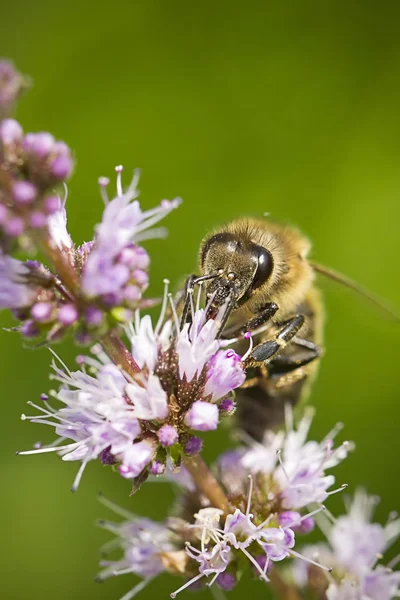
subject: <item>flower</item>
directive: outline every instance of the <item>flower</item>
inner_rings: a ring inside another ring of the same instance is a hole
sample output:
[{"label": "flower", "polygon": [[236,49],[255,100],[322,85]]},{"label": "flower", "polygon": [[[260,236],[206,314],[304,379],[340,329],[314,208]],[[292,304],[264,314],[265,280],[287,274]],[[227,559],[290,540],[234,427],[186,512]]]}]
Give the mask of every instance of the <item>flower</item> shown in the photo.
[{"label": "flower", "polygon": [[[216,339],[219,321],[205,321],[205,312],[201,308],[195,312],[193,323],[180,328],[179,324],[164,320],[168,291],[166,284],[163,306],[157,325],[153,328],[149,315],[141,319],[137,311],[134,323],[126,329],[131,340],[133,361],[137,357],[140,371],[134,375],[120,371],[98,347],[93,348],[96,357],[78,357],[82,369],[71,373],[64,364],[62,369],[53,364],[55,378],[63,385],[54,397],[65,405],[57,411],[48,405],[44,408],[34,405],[44,416],[23,417],[33,422],[51,424],[59,437],[55,443],[48,447],[34,449],[20,454],[31,454],[54,451],[67,460],[80,460],[82,464],[72,489],[76,489],[86,465],[90,460],[98,459],[107,464],[119,463],[118,471],[125,478],[142,482],[149,474],[160,475],[164,473],[169,455],[175,468],[179,468],[184,455],[192,456],[201,450],[201,440],[192,435],[192,431],[206,431],[216,429],[220,418],[219,403],[223,402],[224,396],[212,399],[205,389],[209,376],[216,377],[215,364],[224,374],[223,390],[229,395],[233,390],[233,386],[243,380],[237,378],[237,358],[232,364],[232,354],[220,349],[220,342]],[[48,326],[54,316],[52,303],[39,302],[31,310],[31,324],[37,328],[24,333],[35,335],[38,327]],[[67,303],[57,311],[59,322],[72,324],[79,318],[73,306]],[[191,374],[188,381],[188,372],[183,363],[189,364],[185,352],[189,349]],[[227,375],[230,365],[233,370],[231,381]]]},{"label": "flower", "polygon": [[[326,475],[326,470],[335,466],[346,457],[353,446],[347,441],[334,450],[333,445],[333,440],[339,428],[334,429],[321,443],[306,440],[312,420],[313,412],[308,409],[300,421],[296,431],[290,424],[286,432],[266,432],[263,443],[254,442],[248,450],[242,454],[241,463],[244,468],[254,475],[260,473],[266,476],[272,476],[276,489],[276,494],[283,509],[298,509],[315,502],[319,503],[324,502],[329,495],[336,492],[327,492],[335,481],[334,475]],[[288,422],[292,423],[291,413],[288,418]]]},{"label": "flower", "polygon": [[9,114],[13,107],[15,102],[27,85],[27,81],[15,68],[11,62],[4,60],[0,60],[0,121]]},{"label": "flower", "polygon": [[[321,544],[317,546],[307,546],[302,549],[303,554],[310,557],[317,555],[321,556],[333,566],[332,576],[330,583],[326,582],[326,600],[390,600],[398,594],[400,586],[400,573],[376,563],[400,534],[400,519],[394,518],[390,519],[385,526],[370,522],[377,502],[377,497],[370,497],[362,490],[357,490],[346,514],[341,516],[332,523],[325,523],[324,527],[326,531],[329,544]],[[294,572],[295,579],[300,586],[304,586],[313,575],[312,569],[305,570],[304,563],[295,565]]]},{"label": "flower", "polygon": [[36,292],[35,287],[29,284],[30,269],[28,265],[19,260],[15,259],[0,252],[0,308],[21,309],[26,308],[31,306],[36,296]]},{"label": "flower", "polygon": [[103,552],[107,552],[119,548],[123,553],[123,557],[118,560],[102,560],[99,565],[103,568],[96,579],[101,582],[112,576],[127,574],[134,574],[144,579],[139,584],[130,590],[124,597],[127,600],[131,598],[139,591],[145,587],[150,580],[168,569],[168,559],[171,563],[176,559],[178,538],[168,527],[167,523],[159,523],[147,518],[136,516],[123,509],[104,497],[100,496],[100,501],[106,506],[126,519],[119,523],[108,521],[98,521],[101,527],[113,533],[117,537],[105,546]]},{"label": "flower", "polygon": [[125,306],[130,309],[138,306],[143,292],[148,286],[148,269],[150,260],[146,251],[137,243],[141,240],[164,235],[164,230],[151,229],[153,225],[163,218],[180,204],[180,199],[169,201],[164,200],[159,207],[143,212],[137,200],[139,193],[137,187],[140,172],[136,171],[127,190],[123,192],[121,179],[122,167],[117,167],[117,196],[109,202],[106,192],[108,181],[104,177],[100,181],[102,194],[106,204],[101,223],[96,228],[94,243],[83,264],[82,281],[82,288],[86,297],[91,300],[97,299],[110,308]]}]

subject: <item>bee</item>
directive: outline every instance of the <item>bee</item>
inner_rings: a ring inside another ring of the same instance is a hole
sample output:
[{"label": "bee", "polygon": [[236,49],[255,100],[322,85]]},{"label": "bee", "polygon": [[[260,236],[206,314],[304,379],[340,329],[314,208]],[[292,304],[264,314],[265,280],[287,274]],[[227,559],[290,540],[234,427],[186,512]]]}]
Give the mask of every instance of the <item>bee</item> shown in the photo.
[{"label": "bee", "polygon": [[235,349],[242,355],[246,353],[246,332],[251,332],[253,345],[246,358],[246,382],[236,391],[238,425],[254,439],[261,440],[266,430],[277,427],[283,420],[286,405],[295,406],[305,397],[316,374],[323,351],[322,340],[324,310],[320,292],[315,283],[315,274],[319,272],[361,293],[383,308],[381,302],[360,286],[343,276],[309,260],[310,241],[295,228],[280,225],[265,219],[239,218],[205,237],[201,244],[199,254],[200,276],[191,275],[187,280],[182,313],[182,323],[190,318],[191,295],[196,285],[204,286],[208,304],[206,317],[213,318],[222,314],[218,336],[227,339],[235,338]]}]

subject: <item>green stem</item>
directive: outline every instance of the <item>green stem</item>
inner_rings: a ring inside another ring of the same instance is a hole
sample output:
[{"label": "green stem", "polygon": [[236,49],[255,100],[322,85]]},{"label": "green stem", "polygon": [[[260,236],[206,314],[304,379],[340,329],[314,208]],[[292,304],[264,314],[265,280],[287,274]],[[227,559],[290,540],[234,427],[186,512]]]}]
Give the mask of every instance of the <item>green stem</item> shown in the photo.
[{"label": "green stem", "polygon": [[202,458],[198,455],[194,457],[184,459],[184,465],[191,475],[197,487],[210,501],[213,507],[221,509],[227,514],[229,507],[229,501],[227,497],[219,483],[213,475]]}]

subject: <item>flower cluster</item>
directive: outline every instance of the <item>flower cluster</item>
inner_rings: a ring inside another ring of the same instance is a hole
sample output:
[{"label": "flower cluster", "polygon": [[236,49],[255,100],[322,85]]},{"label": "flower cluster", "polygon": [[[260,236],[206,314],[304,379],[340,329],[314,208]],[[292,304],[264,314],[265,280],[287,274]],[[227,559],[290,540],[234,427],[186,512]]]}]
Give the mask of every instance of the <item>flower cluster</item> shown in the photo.
[{"label": "flower cluster", "polygon": [[400,534],[400,520],[392,514],[385,526],[371,522],[374,508],[377,502],[377,497],[368,497],[364,490],[359,489],[356,493],[348,508],[347,514],[334,520],[323,523],[329,544],[321,544],[314,546],[305,546],[301,551],[309,558],[328,560],[333,568],[330,578],[322,579],[316,574],[314,565],[297,562],[292,570],[295,583],[301,588],[308,586],[317,591],[321,597],[325,595],[328,600],[390,600],[398,595],[400,588],[400,573],[392,570],[399,558],[394,559],[387,567],[377,564],[385,552]]},{"label": "flower cluster", "polygon": [[[133,483],[133,493],[148,479],[162,478],[178,488],[178,500],[163,522],[135,516],[102,497],[102,502],[125,520],[119,523],[101,520],[100,525],[116,536],[103,548],[104,554],[118,549],[123,553],[118,560],[102,559],[99,581],[114,575],[133,574],[142,579],[120,600],[130,600],[154,578],[165,571],[184,580],[171,597],[190,587],[215,585],[229,592],[245,574],[285,591],[285,597],[299,599],[305,587],[322,600],[392,600],[400,590],[400,574],[392,571],[396,559],[385,568],[376,562],[400,532],[400,519],[392,518],[385,527],[370,522],[373,502],[359,491],[346,516],[335,519],[322,503],[347,486],[334,487],[336,477],[329,471],[346,458],[353,445],[347,441],[335,447],[334,440],[341,428],[339,424],[320,442],[308,439],[313,412],[306,408],[295,427],[291,408],[285,406],[286,428],[266,431],[261,444],[238,431],[242,445],[222,454],[212,470],[201,460],[202,433],[215,430],[222,419],[235,413],[235,390],[251,383],[252,333],[246,332],[243,339],[226,339],[233,304],[232,297],[216,309],[210,287],[203,294],[202,283],[218,274],[189,279],[185,290],[172,297],[166,282],[158,321],[142,312],[156,302],[143,296],[148,286],[150,257],[140,243],[149,238],[163,237],[165,230],[154,226],[181,203],[179,199],[162,201],[156,208],[143,211],[138,201],[138,170],[126,190],[122,184],[122,167],[117,167],[117,190],[115,198],[109,199],[107,178],[98,180],[105,207],[101,221],[95,228],[93,239],[77,247],[67,231],[65,182],[73,168],[70,149],[48,133],[26,133],[9,113],[26,82],[9,63],[0,61],[0,308],[10,308],[25,340],[33,339],[36,346],[55,343],[71,331],[77,344],[90,346],[89,353],[77,356],[78,370],[71,371],[53,351],[52,375],[57,387],[31,405],[35,414],[22,415],[22,419],[54,428],[55,440],[46,446],[36,442],[34,448],[19,454],[57,453],[63,460],[81,463],[71,489],[77,490],[87,463],[97,459]],[[318,525],[330,543],[298,549],[298,539]],[[28,251],[29,260],[23,261],[12,254]],[[37,250],[45,257],[46,265],[35,260]],[[248,341],[249,348],[242,356],[237,353]],[[64,184],[63,199],[59,194],[60,184]]]},{"label": "flower cluster", "polygon": [[[295,431],[288,409],[288,429],[285,433],[267,434],[262,445],[253,443],[251,448],[243,447],[227,452],[220,457],[216,466],[228,500],[226,510],[209,505],[205,507],[199,500],[197,507],[193,503],[193,483],[187,473],[176,482],[185,488],[180,491],[179,513],[161,526],[168,528],[174,541],[170,556],[160,547],[153,546],[148,566],[142,565],[142,574],[126,549],[122,561],[107,563],[107,569],[101,576],[115,574],[132,572],[146,578],[144,573],[162,560],[163,568],[173,574],[184,576],[188,581],[172,593],[171,598],[190,586],[206,581],[209,586],[215,584],[225,590],[231,590],[241,577],[245,560],[252,575],[270,583],[269,574],[276,564],[293,557],[303,563],[327,575],[333,569],[330,561],[325,559],[319,562],[306,551],[298,553],[296,535],[309,533],[314,527],[316,516],[328,511],[320,502],[339,490],[328,491],[335,481],[333,475],[326,475],[325,471],[337,465],[347,454],[350,445],[345,443],[333,450],[332,436],[336,434],[338,427],[321,443],[306,439],[312,415],[305,415]],[[120,539],[126,540],[123,534],[143,519],[132,518],[120,526],[106,527],[117,535],[117,543],[124,548],[135,546],[137,555],[146,555],[141,543],[134,534],[125,547]],[[125,596],[130,598],[137,590],[137,585]],[[110,506],[126,517],[122,511],[106,501]],[[156,525],[152,523],[148,530],[149,534]],[[308,504],[316,507],[311,511],[307,509]]]},{"label": "flower cluster", "polygon": [[[118,168],[118,195],[106,205],[102,222],[96,229],[94,240],[75,248],[67,229],[65,208],[59,197],[51,196],[52,211],[45,222],[44,242],[52,255],[61,253],[64,268],[69,272],[70,280],[67,286],[59,275],[37,261],[21,262],[0,251],[0,308],[10,308],[21,324],[17,329],[27,338],[42,339],[48,342],[57,340],[73,328],[78,342],[88,344],[111,329],[130,320],[137,306],[150,306],[155,302],[141,298],[148,284],[149,256],[137,242],[146,237],[157,237],[163,232],[150,227],[179,205],[179,200],[163,201],[159,207],[148,211],[142,211],[137,200],[137,174],[133,178],[127,192],[123,193],[120,178],[122,168]],[[0,202],[0,224],[2,205]]]},{"label": "flower cluster", "polygon": [[53,425],[58,436],[54,444],[25,452],[25,454],[56,451],[67,461],[80,460],[82,464],[73,487],[77,487],[82,473],[88,461],[99,458],[105,465],[118,463],[120,475],[134,481],[136,488],[149,474],[160,475],[165,471],[168,455],[175,468],[179,468],[183,457],[196,455],[202,449],[202,441],[195,433],[216,429],[221,416],[232,413],[233,400],[230,393],[245,380],[244,361],[232,350],[221,349],[221,343],[215,338],[220,324],[218,319],[205,321],[205,309],[198,309],[191,324],[187,323],[181,328],[179,323],[163,319],[168,297],[166,284],[162,313],[154,329],[148,314],[141,319],[137,311],[135,324],[130,327],[131,355],[141,371],[133,377],[118,368],[98,346],[93,347],[94,356],[78,356],[80,370],[73,372],[53,362],[54,378],[61,383],[61,389],[52,395],[63,405],[57,410],[51,407],[44,396],[44,406],[34,405],[40,414],[32,416],[23,415],[23,419]]}]

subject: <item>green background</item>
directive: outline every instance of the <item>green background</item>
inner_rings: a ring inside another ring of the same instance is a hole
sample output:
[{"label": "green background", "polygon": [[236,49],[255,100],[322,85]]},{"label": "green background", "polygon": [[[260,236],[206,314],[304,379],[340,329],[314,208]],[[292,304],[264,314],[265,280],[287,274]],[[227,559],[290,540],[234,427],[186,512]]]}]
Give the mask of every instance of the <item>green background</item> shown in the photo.
[{"label": "green background", "polygon": [[[72,146],[77,156],[76,172],[70,183],[69,227],[77,243],[90,238],[102,207],[97,188],[99,175],[112,175],[115,164],[142,168],[142,204],[147,207],[180,194],[186,202],[168,218],[169,239],[147,244],[152,254],[152,292],[159,294],[164,276],[176,282],[181,274],[193,271],[199,242],[209,229],[237,215],[270,213],[277,219],[298,225],[313,241],[315,259],[342,271],[400,307],[398,266],[400,201],[400,73],[399,2],[382,1],[247,1],[157,2],[152,0],[85,3],[15,0],[1,9],[0,54],[13,58],[20,69],[33,77],[34,87],[19,104],[18,115],[27,130],[49,130]],[[54,455],[17,457],[14,450],[30,448],[36,440],[50,441],[51,431],[18,420],[26,404],[48,389],[49,352],[21,350],[19,337],[5,332],[0,336],[2,412],[0,467],[1,495],[1,597],[11,600],[119,599],[135,581],[128,575],[99,585],[94,583],[99,547],[109,536],[94,526],[95,518],[112,516],[95,499],[99,490],[125,507],[156,517],[165,515],[172,494],[166,485],[146,486],[135,498],[128,498],[129,483],[98,464],[89,465],[77,495],[69,492],[78,464],[64,464]],[[326,354],[312,397],[318,409],[313,432],[321,438],[338,420],[346,422],[345,437],[356,440],[357,450],[336,472],[338,483],[347,482],[353,490],[360,482],[383,498],[377,514],[383,519],[387,512],[400,506],[398,490],[399,422],[399,327],[365,302],[330,282],[321,281],[327,305]],[[163,576],[140,597],[166,597],[180,582]],[[256,582],[238,587],[231,597],[239,598],[250,589],[254,597],[265,597],[265,586]],[[222,443],[217,434],[208,436],[207,456],[215,456]],[[57,350],[73,366],[73,349],[66,343]],[[343,501],[333,497],[328,505],[338,512]],[[2,325],[10,325],[10,317],[2,314]]]}]

